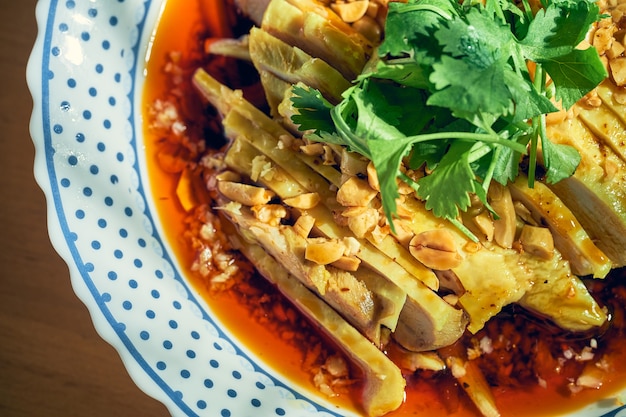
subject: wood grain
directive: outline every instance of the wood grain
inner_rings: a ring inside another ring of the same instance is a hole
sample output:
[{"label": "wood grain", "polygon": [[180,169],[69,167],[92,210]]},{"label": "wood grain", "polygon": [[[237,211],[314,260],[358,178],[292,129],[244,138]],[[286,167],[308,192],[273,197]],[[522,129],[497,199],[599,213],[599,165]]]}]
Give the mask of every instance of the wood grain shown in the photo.
[{"label": "wood grain", "polygon": [[45,200],[33,177],[34,150],[28,130],[32,102],[26,85],[25,70],[28,57],[36,36],[35,0],[1,0],[0,6],[0,197],[0,415],[5,417],[138,416],[169,416],[164,406],[138,389],[128,375],[116,351],[98,336],[94,329],[87,309],[73,293],[67,267],[53,249],[47,235]]}]

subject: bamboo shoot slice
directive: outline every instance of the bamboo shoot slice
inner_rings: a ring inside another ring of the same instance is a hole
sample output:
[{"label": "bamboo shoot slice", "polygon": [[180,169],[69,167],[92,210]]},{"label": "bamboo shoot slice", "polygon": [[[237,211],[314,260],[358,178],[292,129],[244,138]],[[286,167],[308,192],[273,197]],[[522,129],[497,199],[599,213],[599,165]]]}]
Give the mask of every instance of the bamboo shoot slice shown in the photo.
[{"label": "bamboo shoot slice", "polygon": [[380,342],[380,325],[379,316],[385,313],[381,307],[380,302],[370,290],[360,281],[353,274],[322,265],[318,265],[305,259],[305,252],[307,245],[306,239],[300,236],[288,226],[272,226],[257,220],[243,207],[239,213],[225,211],[224,214],[241,230],[245,230],[248,239],[261,246],[275,259],[283,265],[289,272],[300,280],[306,287],[315,292],[350,322],[354,326],[376,344]]},{"label": "bamboo shoot slice", "polygon": [[[332,167],[316,163],[314,159],[303,154],[290,152],[280,148],[278,141],[275,137],[257,126],[264,126],[264,122],[256,118],[251,120],[235,108],[227,114],[223,121],[227,136],[233,137],[239,136],[251,144],[274,161],[297,180],[303,187],[311,192],[316,192],[320,194],[323,203],[332,211],[343,209],[336,203],[335,194],[326,179],[331,180],[332,185],[338,186],[340,179],[341,173]],[[380,242],[368,237],[369,242],[401,265],[405,269],[419,280],[423,282],[432,289],[438,289],[437,279],[433,272],[422,265],[403,247],[391,236],[387,236]],[[315,171],[324,175],[325,179],[317,175]]]},{"label": "bamboo shoot slice", "polygon": [[285,296],[293,302],[295,306],[307,316],[363,371],[364,379],[362,401],[364,412],[369,416],[375,417],[384,415],[398,408],[404,400],[404,391],[406,383],[399,368],[381,351],[349,324],[331,308],[286,271],[283,266],[266,253],[260,246],[239,239],[238,247],[255,266],[260,273],[276,285]]},{"label": "bamboo shoot slice", "polygon": [[250,56],[257,70],[271,72],[279,78],[292,84],[301,82],[320,91],[329,99],[339,101],[343,92],[350,87],[350,82],[344,78],[341,74],[322,59],[313,57],[300,49],[292,46],[258,28],[252,28],[249,37]]},{"label": "bamboo shoot slice", "polygon": [[440,350],[439,354],[445,358],[446,363],[452,374],[474,404],[483,417],[499,417],[500,413],[497,408],[491,388],[480,368],[475,362],[467,359],[466,352],[462,345],[458,343],[449,347]]},{"label": "bamboo shoot slice", "polygon": [[328,16],[332,16],[331,12],[317,6],[311,7],[311,2],[292,2],[288,0],[273,0],[268,7],[261,26],[263,30],[289,44],[297,47],[309,54],[322,59],[335,68],[348,80],[353,80],[361,71],[372,51],[372,45],[349,25],[339,19],[328,20]]},{"label": "bamboo shoot slice", "polygon": [[[398,330],[395,336],[396,340],[408,349],[417,350],[429,350],[450,344],[458,339],[463,332],[466,322],[462,312],[454,308],[438,297],[428,288],[412,276],[398,264],[383,254],[367,241],[362,242],[357,256],[372,270],[377,271],[382,279],[378,283],[374,280],[366,281],[367,286],[384,298],[398,300],[398,295],[383,282],[388,280],[405,295],[406,302],[397,310],[398,316],[390,316],[380,320],[384,324],[393,331]],[[345,229],[337,225],[328,209],[322,205],[307,210],[307,214],[315,218],[315,227],[323,235],[331,238],[342,239],[349,236]],[[230,168],[242,173],[248,175],[239,161],[251,160],[257,156],[256,150],[247,142],[237,139],[227,153],[225,159]],[[284,180],[289,176],[278,168],[278,176],[261,181],[280,196],[280,189],[292,190],[290,186],[285,188]],[[397,327],[401,316],[405,322]],[[394,318],[393,322],[384,321]],[[438,318],[433,320],[433,315]]]},{"label": "bamboo shoot slice", "polygon": [[291,84],[281,79],[271,72],[266,70],[260,70],[259,73],[260,79],[271,114],[274,117],[279,117],[279,107],[284,101],[286,93],[290,91]]}]

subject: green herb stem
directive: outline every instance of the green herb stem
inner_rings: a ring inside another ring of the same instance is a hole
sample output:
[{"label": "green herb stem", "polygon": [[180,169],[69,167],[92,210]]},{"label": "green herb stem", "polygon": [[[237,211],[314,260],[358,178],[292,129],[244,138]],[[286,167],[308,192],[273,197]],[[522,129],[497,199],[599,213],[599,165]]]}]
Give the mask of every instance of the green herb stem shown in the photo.
[{"label": "green herb stem", "polygon": [[438,140],[454,139],[466,141],[482,142],[486,144],[493,144],[507,147],[517,152],[524,153],[526,152],[524,145],[514,141],[503,138],[495,133],[486,133],[460,132],[436,132],[438,133],[419,134],[421,135],[407,136],[401,140],[412,143],[417,143]]},{"label": "green herb stem", "polygon": [[500,2],[500,0],[491,0],[491,3],[493,3],[493,9],[495,12],[497,16],[503,24],[506,23],[506,19],[503,12]]},{"label": "green herb stem", "polygon": [[[571,106],[607,76],[599,56],[591,50],[578,50],[579,37],[601,16],[593,0],[540,0],[544,10],[534,14],[529,0],[521,0],[522,12],[509,0],[408,0],[390,3],[385,28],[385,37],[376,54],[336,106],[327,102],[319,91],[300,90],[293,103],[299,102],[302,112],[291,118],[304,131],[312,131],[311,138],[344,146],[370,159],[383,175],[381,198],[387,217],[391,219],[396,214],[397,178],[404,180],[420,193],[435,216],[449,220],[467,235],[472,236],[457,219],[459,211],[467,207],[470,194],[475,194],[487,208],[487,193],[490,183],[495,180],[504,184],[519,175],[519,155],[528,155],[528,186],[534,186],[540,148],[547,181],[557,181],[571,175],[581,159],[573,148],[551,143],[546,133],[545,114],[554,111],[553,98]],[[429,166],[433,171],[416,182],[398,171],[403,159],[410,153],[412,164]],[[537,64],[533,75],[528,63]],[[548,73],[552,81],[550,86],[545,85]]]},{"label": "green herb stem", "polygon": [[[530,144],[528,175],[528,185],[530,188],[534,187],[535,176],[536,174],[537,157],[538,139],[541,128],[541,117],[534,117],[532,120],[532,132]],[[545,94],[545,82],[546,76],[541,64],[537,63],[536,65],[534,77],[534,86],[541,94]]]},{"label": "green herb stem", "polygon": [[439,15],[443,18],[447,20],[451,20],[452,16],[442,9],[438,7],[428,4],[410,4],[412,5],[407,5],[401,9],[397,10],[397,13],[406,13],[424,11],[429,11],[435,13]]}]

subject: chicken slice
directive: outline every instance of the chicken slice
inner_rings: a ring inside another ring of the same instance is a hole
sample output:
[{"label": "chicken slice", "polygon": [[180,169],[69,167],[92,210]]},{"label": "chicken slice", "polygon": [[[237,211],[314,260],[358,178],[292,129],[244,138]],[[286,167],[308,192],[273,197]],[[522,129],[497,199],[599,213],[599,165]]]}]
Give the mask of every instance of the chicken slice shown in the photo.
[{"label": "chicken slice", "polygon": [[285,269],[283,265],[275,260],[260,246],[249,242],[234,234],[232,237],[236,247],[253,263],[259,272],[278,287],[281,292],[340,348],[363,373],[362,407],[364,412],[367,416],[376,417],[384,415],[398,408],[402,403],[404,399],[405,380],[399,368],[382,352],[322,300],[315,295]]},{"label": "chicken slice", "polygon": [[611,268],[612,264],[608,257],[598,248],[568,207],[543,183],[536,182],[533,188],[528,188],[527,177],[520,175],[509,187],[514,200],[519,201],[530,211],[535,221],[540,225],[545,225],[550,229],[557,249],[570,263],[573,272],[578,275],[592,275],[596,278],[604,278]]},{"label": "chicken slice", "polygon": [[[551,140],[558,143],[571,145],[578,150],[582,160],[573,176],[553,184],[547,184],[571,211],[599,249],[607,255],[615,267],[626,265],[626,208],[626,163],[607,146],[600,141],[578,117],[568,119],[557,125],[549,126],[548,134]],[[592,122],[591,118],[586,122]]]}]

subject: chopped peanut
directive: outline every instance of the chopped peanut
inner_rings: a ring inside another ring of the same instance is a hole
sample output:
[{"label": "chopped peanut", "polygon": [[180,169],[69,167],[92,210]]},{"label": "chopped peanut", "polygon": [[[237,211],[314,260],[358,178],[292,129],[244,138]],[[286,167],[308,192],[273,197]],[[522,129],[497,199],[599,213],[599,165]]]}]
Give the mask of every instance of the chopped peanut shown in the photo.
[{"label": "chopped peanut", "polygon": [[403,246],[408,247],[410,240],[413,238],[414,234],[410,226],[406,220],[402,219],[394,219],[393,222],[395,230],[394,235],[397,241],[401,243]]},{"label": "chopped peanut", "polygon": [[286,198],[282,201],[288,206],[300,209],[310,209],[314,207],[319,203],[321,199],[318,193],[306,193],[294,197]]},{"label": "chopped peanut", "polygon": [[356,153],[347,151],[345,148],[342,152],[341,159],[340,169],[342,173],[351,176],[361,175],[366,173],[369,162],[368,160]]},{"label": "chopped peanut", "polygon": [[[348,226],[353,233],[354,233],[356,237],[361,238],[365,237],[365,235],[373,230],[377,226],[379,219],[379,215],[378,211],[372,208],[367,208],[363,207],[358,214],[346,216],[348,219]],[[349,209],[345,211],[349,211]]]},{"label": "chopped peanut", "polygon": [[257,219],[263,222],[274,226],[278,226],[282,219],[286,218],[288,214],[286,209],[284,206],[277,204],[266,204],[262,205],[252,206],[252,211]]},{"label": "chopped peanut", "polygon": [[304,237],[308,237],[315,223],[315,217],[305,214],[299,217],[294,224],[293,228],[298,235]]},{"label": "chopped peanut", "polygon": [[310,240],[305,249],[305,259],[316,263],[320,265],[326,265],[337,261],[344,255],[345,245],[341,242],[334,240],[320,238],[310,239]]},{"label": "chopped peanut", "polygon": [[343,252],[345,256],[352,256],[356,255],[359,251],[361,247],[360,243],[356,238],[352,237],[346,237],[342,239],[342,241],[346,248],[347,249]]},{"label": "chopped peanut", "polygon": [[261,178],[265,178],[271,172],[272,168],[272,164],[264,155],[260,155],[253,158],[252,162],[251,173],[250,177],[252,181],[257,181]]},{"label": "chopped peanut", "polygon": [[300,146],[300,150],[306,155],[311,156],[316,156],[323,155],[324,153],[324,147],[322,143],[310,143],[312,144],[308,144]]},{"label": "chopped peanut", "polygon": [[273,192],[264,188],[230,181],[218,181],[218,189],[223,195],[232,200],[248,206],[262,205],[268,203],[274,196]]},{"label": "chopped peanut", "polygon": [[447,270],[458,266],[462,260],[456,249],[456,245],[452,235],[447,229],[435,229],[417,234],[409,243],[409,249],[412,255],[423,264],[428,267],[437,270]]},{"label": "chopped peanut", "polygon": [[611,75],[616,85],[621,87],[626,86],[626,57],[622,56],[611,60],[609,64],[610,65]]},{"label": "chopped peanut", "polygon": [[355,22],[363,17],[367,13],[368,9],[369,0],[357,0],[347,3],[331,3],[330,7],[338,14],[343,21],[347,23],[351,23]]},{"label": "chopped peanut", "polygon": [[367,173],[368,182],[371,188],[377,191],[380,191],[380,185],[377,174],[373,162],[370,161],[368,164],[366,169]]},{"label": "chopped peanut", "polygon": [[367,206],[374,197],[376,196],[377,192],[371,188],[367,182],[356,177],[351,177],[342,184],[337,193],[337,202],[345,207],[363,206]]},{"label": "chopped peanut", "polygon": [[607,51],[607,56],[611,59],[617,58],[623,54],[625,50],[626,49],[622,43],[614,41],[609,51]]},{"label": "chopped peanut", "polygon": [[361,261],[357,258],[353,256],[341,256],[338,260],[331,263],[331,265],[335,267],[343,270],[352,272],[357,271],[360,265]]},{"label": "chopped peanut", "polygon": [[371,238],[377,243],[378,243],[382,242],[385,237],[390,234],[390,231],[388,226],[382,226],[377,225],[371,233]]},{"label": "chopped peanut", "polygon": [[[602,54],[609,50],[613,41],[613,35],[616,27],[612,24],[606,24],[606,26],[600,27],[595,32],[592,43],[594,47],[598,50],[599,54]],[[605,19],[599,23],[610,21],[610,19]]]},{"label": "chopped peanut", "polygon": [[241,175],[233,171],[227,170],[216,175],[215,178],[219,181],[226,181],[237,182],[241,181]]},{"label": "chopped peanut", "polygon": [[330,146],[324,145],[323,148],[324,151],[323,156],[323,164],[326,165],[336,165],[335,155],[333,150]]}]

